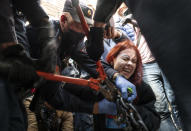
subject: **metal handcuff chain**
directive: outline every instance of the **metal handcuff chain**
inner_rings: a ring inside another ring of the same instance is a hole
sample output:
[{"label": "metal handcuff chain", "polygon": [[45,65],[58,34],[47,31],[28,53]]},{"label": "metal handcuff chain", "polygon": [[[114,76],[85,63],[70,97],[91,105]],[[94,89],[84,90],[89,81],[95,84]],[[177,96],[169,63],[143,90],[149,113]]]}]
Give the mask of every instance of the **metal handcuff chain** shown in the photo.
[{"label": "metal handcuff chain", "polygon": [[128,131],[133,128],[132,127],[132,126],[138,128],[136,129],[140,129],[142,131],[149,131],[143,120],[141,116],[132,103],[132,102],[127,101],[123,99],[121,93],[115,86],[107,77],[104,82],[105,86],[101,86],[100,92],[103,94],[106,99],[115,103],[116,103],[117,111],[117,116],[115,118],[116,123],[120,124],[124,123],[127,124]]}]

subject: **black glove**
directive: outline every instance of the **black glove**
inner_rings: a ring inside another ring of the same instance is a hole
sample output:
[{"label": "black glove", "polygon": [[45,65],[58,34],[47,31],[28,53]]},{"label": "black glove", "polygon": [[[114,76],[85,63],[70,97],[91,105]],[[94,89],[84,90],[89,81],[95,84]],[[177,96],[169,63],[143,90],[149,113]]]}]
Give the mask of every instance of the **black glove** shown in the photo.
[{"label": "black glove", "polygon": [[47,21],[47,22],[44,23],[43,26],[41,26],[37,28],[38,40],[40,44],[41,51],[41,55],[39,65],[39,69],[46,72],[51,72],[52,74],[55,70],[57,62],[57,46],[58,46],[56,42],[55,34],[55,30],[52,23]]},{"label": "black glove", "polygon": [[37,38],[42,47],[46,46],[47,43],[54,38],[55,38],[55,31],[53,23],[52,23],[49,21],[45,21],[41,22],[40,26],[38,26],[36,27],[37,31],[37,34],[38,38]]},{"label": "black glove", "polygon": [[96,9],[94,17],[94,21],[106,23],[109,21],[112,16],[116,11],[123,1],[121,0],[98,0],[97,2]]},{"label": "black glove", "polygon": [[88,37],[87,43],[86,44],[86,48],[87,52],[90,57],[91,58],[96,61],[100,59],[101,56],[104,51],[103,41],[103,37],[104,29],[99,27],[91,27],[90,30]]},{"label": "black glove", "polygon": [[39,78],[38,75],[37,75],[34,67],[23,63],[19,61],[13,61],[15,62],[11,63],[11,68],[9,69],[8,78],[11,82],[20,84],[25,85],[33,85],[35,81],[36,82]]},{"label": "black glove", "polygon": [[37,69],[42,71],[47,72],[54,73],[56,68],[57,62],[57,47],[56,40],[52,39],[52,41],[51,39],[43,49],[41,56],[38,62],[38,66]]},{"label": "black glove", "polygon": [[16,83],[19,84],[29,84],[33,83],[38,80],[39,77],[38,76],[36,73],[33,61],[26,53],[21,45],[17,44],[17,45],[10,46],[5,49],[0,53],[1,57],[0,64],[0,74],[3,76],[8,78],[10,82]]}]

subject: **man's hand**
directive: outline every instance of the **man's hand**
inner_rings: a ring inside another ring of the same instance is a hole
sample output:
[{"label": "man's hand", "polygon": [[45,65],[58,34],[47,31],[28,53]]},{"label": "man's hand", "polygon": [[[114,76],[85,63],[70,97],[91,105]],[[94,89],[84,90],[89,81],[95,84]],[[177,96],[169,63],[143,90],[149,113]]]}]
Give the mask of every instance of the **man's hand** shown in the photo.
[{"label": "man's hand", "polygon": [[39,78],[37,74],[36,73],[33,61],[32,60],[26,53],[21,45],[18,44],[10,46],[5,49],[0,53],[1,57],[0,64],[0,72],[2,75],[3,76],[7,77],[10,81],[11,82],[21,84],[31,84],[35,82]]},{"label": "man's hand", "polygon": [[91,58],[96,61],[100,59],[101,56],[104,51],[103,40],[103,29],[104,29],[106,24],[109,20],[111,17],[116,11],[123,1],[121,0],[98,0],[97,2],[96,9],[94,17],[94,28],[90,28],[90,30],[88,38],[87,47],[86,46],[87,52],[90,57]]},{"label": "man's hand", "polygon": [[37,76],[36,71],[34,67],[30,65],[25,64],[19,61],[16,61],[12,63],[11,62],[9,71],[8,76],[8,78],[11,82],[24,85],[33,85],[35,81],[36,82],[39,79],[38,74]]},{"label": "man's hand", "polygon": [[113,27],[109,26],[110,27],[105,26],[107,27],[104,32],[104,38],[109,39],[115,39],[120,38],[121,34],[121,32]]},{"label": "man's hand", "polygon": [[[116,80],[115,78],[115,83],[118,89],[120,89],[121,93],[123,98],[129,101],[132,101],[136,98],[137,94],[135,85],[130,82],[122,76],[121,75],[117,75]],[[130,91],[131,96],[127,96],[129,95],[128,91]]]},{"label": "man's hand", "polygon": [[54,73],[56,69],[57,59],[57,44],[55,39],[53,39],[47,42],[45,47],[42,50],[41,58],[39,59],[38,64],[38,70],[40,70],[46,72]]},{"label": "man's hand", "polygon": [[97,2],[96,9],[94,17],[94,21],[106,23],[109,21],[112,16],[116,11],[123,1],[124,0],[98,0]]},{"label": "man's hand", "polygon": [[126,34],[131,40],[132,41],[136,40],[135,39],[135,32],[132,27],[127,24],[124,26],[118,26],[117,24],[117,29],[119,29],[123,31],[125,35]]},{"label": "man's hand", "polygon": [[57,42],[55,38],[55,30],[52,23],[47,20],[47,21],[42,24],[42,25],[37,28],[38,40],[40,44],[39,46],[41,46],[41,57],[39,61],[39,69],[46,72],[51,72],[52,74],[55,70],[57,62],[57,50],[58,44],[55,42]]}]

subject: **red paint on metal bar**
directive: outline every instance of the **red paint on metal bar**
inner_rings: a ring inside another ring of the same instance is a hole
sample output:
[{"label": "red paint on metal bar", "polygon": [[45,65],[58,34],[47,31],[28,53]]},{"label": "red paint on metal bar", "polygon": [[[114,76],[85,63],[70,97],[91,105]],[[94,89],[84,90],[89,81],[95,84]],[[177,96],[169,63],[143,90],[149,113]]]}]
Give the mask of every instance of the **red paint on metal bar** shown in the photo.
[{"label": "red paint on metal bar", "polygon": [[62,82],[64,82],[78,85],[85,86],[93,88],[91,89],[99,90],[100,86],[99,88],[99,80],[91,78],[88,80],[77,78],[70,77],[59,75],[49,73],[37,71],[37,74],[42,77],[46,79],[47,80]]}]

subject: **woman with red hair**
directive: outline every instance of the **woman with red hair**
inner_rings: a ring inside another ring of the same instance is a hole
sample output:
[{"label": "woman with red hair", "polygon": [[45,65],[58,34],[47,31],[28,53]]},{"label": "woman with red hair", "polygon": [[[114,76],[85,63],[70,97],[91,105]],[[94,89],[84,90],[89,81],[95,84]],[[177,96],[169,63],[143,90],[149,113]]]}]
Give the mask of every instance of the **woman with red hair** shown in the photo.
[{"label": "woman with red hair", "polygon": [[[118,44],[113,48],[111,49],[106,58],[106,61],[111,65],[112,65],[115,70],[116,70],[121,74],[127,79],[132,82],[132,83],[136,85],[140,85],[141,84],[142,76],[142,66],[141,57],[139,52],[137,48],[128,40],[125,41]],[[122,66],[126,66],[127,64],[127,67],[119,68]],[[130,59],[132,56],[132,60]],[[119,64],[121,65],[118,65]]]},{"label": "woman with red hair", "polygon": [[[146,84],[142,82],[142,66],[141,57],[139,52],[137,48],[128,40],[125,41],[120,43],[119,43],[114,47],[111,49],[106,58],[107,62],[108,63],[104,63],[104,68],[107,75],[116,85],[116,87],[119,87],[119,85],[125,86],[124,82],[128,80],[136,86],[137,98],[133,101],[132,102],[137,110],[140,114],[144,122],[149,130],[155,131],[159,128],[160,122],[160,118],[156,111],[155,110],[154,106],[155,100],[155,96],[151,88]],[[113,118],[105,116],[96,116],[95,119],[95,129],[101,131],[121,131],[127,126],[125,125],[117,125],[114,120]],[[137,131],[139,129],[132,129]]]}]

